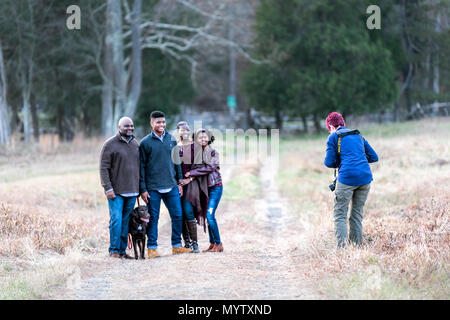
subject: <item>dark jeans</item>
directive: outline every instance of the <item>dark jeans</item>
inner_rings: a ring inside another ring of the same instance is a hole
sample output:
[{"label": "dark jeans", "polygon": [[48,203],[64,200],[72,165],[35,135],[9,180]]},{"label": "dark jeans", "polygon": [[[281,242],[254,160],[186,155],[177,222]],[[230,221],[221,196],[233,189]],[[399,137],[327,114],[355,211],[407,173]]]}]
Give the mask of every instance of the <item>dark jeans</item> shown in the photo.
[{"label": "dark jeans", "polygon": [[179,247],[181,246],[182,218],[182,210],[179,191],[177,186],[167,193],[160,193],[154,190],[149,191],[149,202],[148,206],[150,215],[149,227],[147,233],[148,237],[147,244],[147,248],[152,249],[157,249],[158,227],[161,200],[163,200],[169,212],[172,225],[171,243],[173,248]]},{"label": "dark jeans", "polygon": [[130,215],[134,208],[136,200],[136,197],[124,197],[116,194],[116,198],[112,199],[108,199],[109,210],[110,216],[109,228],[110,234],[110,242],[109,253],[114,253],[125,254],[127,246],[127,238],[129,229],[129,225]]},{"label": "dark jeans", "polygon": [[184,186],[183,189],[182,203],[183,215],[183,220],[186,221],[190,221],[195,220],[194,209],[192,205],[187,199],[187,186]]},{"label": "dark jeans", "polygon": [[215,217],[215,213],[220,201],[223,191],[223,185],[209,188],[209,198],[207,215],[207,219],[209,236],[209,240],[211,244],[220,244],[221,242],[219,230],[217,222]]}]

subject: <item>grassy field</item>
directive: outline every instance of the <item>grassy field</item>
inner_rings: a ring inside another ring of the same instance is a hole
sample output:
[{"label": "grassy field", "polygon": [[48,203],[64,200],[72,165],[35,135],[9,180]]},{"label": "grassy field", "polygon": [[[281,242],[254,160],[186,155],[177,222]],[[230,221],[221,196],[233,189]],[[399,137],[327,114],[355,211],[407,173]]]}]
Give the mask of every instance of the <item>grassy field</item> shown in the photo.
[{"label": "grassy field", "polygon": [[80,265],[89,259],[89,255],[106,242],[108,235],[108,221],[103,192],[99,187],[98,166],[98,154],[101,140],[83,141],[79,138],[72,144],[60,144],[51,149],[44,137],[41,145],[25,146],[18,144],[0,155],[0,245],[0,299],[42,299],[54,287],[66,285],[67,280],[78,270]]},{"label": "grassy field", "polygon": [[[301,278],[309,280],[324,297],[331,299],[449,299],[448,275],[450,252],[449,214],[450,192],[450,152],[448,140],[450,136],[450,118],[405,123],[363,126],[358,128],[379,154],[380,161],[372,166],[374,179],[365,209],[363,247],[336,251],[332,213],[334,194],[329,191],[328,184],[332,181],[333,173],[323,165],[326,135],[292,137],[280,139],[280,168],[276,180],[283,196],[288,200],[290,213],[301,226],[304,233],[291,252]],[[0,157],[0,299],[45,299],[52,289],[71,285],[70,280],[79,275],[79,269],[100,252],[104,253],[108,240],[108,218],[105,198],[99,182],[98,157],[102,140],[77,138],[72,144],[51,144],[44,138],[40,145],[26,146],[16,144],[14,148],[1,149]],[[243,203],[258,198],[264,190],[255,166],[244,167],[235,172],[224,188],[223,203]],[[232,148],[226,147],[224,152],[233,153]]]},{"label": "grassy field", "polygon": [[351,247],[344,250],[337,250],[334,236],[333,209],[334,194],[327,189],[333,178],[333,171],[323,165],[326,146],[326,136],[316,136],[311,139],[283,138],[280,147],[280,169],[277,180],[284,196],[289,199],[290,209],[304,227],[306,238],[294,255],[299,267],[299,271],[315,281],[326,297],[340,299],[446,299],[450,297],[449,279],[450,245],[449,214],[450,192],[448,185],[450,178],[450,118],[395,124],[363,126],[358,128],[378,153],[380,161],[371,165],[374,178],[365,208],[363,224],[364,232],[364,248]]}]

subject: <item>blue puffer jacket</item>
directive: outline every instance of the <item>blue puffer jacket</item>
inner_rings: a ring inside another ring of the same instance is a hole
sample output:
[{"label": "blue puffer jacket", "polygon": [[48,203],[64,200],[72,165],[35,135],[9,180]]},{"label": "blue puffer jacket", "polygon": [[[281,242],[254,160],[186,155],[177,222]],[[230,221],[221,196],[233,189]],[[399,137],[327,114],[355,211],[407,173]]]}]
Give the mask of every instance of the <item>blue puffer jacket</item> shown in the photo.
[{"label": "blue puffer jacket", "polygon": [[378,161],[378,156],[374,150],[367,141],[359,135],[353,134],[348,135],[341,138],[341,144],[340,165],[339,165],[337,147],[338,149],[338,139],[337,132],[345,132],[352,131],[344,127],[340,127],[336,132],[329,135],[327,142],[326,156],[324,162],[325,165],[330,168],[336,168],[339,166],[339,170],[338,181],[344,184],[354,186],[360,186],[370,183],[373,179],[372,173],[369,164],[370,163]]}]

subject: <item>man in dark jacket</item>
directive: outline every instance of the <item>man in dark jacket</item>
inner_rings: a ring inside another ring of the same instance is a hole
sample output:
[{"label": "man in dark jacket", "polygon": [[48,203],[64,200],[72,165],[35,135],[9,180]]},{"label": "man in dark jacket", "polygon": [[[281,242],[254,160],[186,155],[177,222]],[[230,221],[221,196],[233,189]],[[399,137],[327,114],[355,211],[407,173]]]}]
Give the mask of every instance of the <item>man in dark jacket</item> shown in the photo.
[{"label": "man in dark jacket", "polygon": [[370,184],[373,179],[369,163],[378,161],[378,157],[375,151],[363,137],[358,134],[349,134],[342,136],[339,144],[339,135],[349,132],[350,130],[345,127],[345,122],[342,116],[337,111],[329,114],[326,120],[327,127],[330,133],[327,142],[327,148],[324,163],[328,168],[339,168],[337,182],[335,191],[334,212],[335,233],[338,243],[338,247],[344,247],[347,240],[347,212],[350,201],[352,201],[351,211],[349,221],[350,229],[349,236],[349,240],[359,245],[362,243],[362,230],[363,208],[367,198],[370,188]]},{"label": "man in dark jacket", "polygon": [[117,134],[106,141],[102,148],[100,158],[100,179],[108,201],[110,217],[109,229],[110,233],[110,240],[109,253],[111,257],[115,257],[131,259],[126,253],[128,229],[130,214],[134,208],[136,199],[139,194],[139,144],[133,135],[134,131],[133,121],[127,117],[123,117],[119,121]]},{"label": "man in dark jacket", "polygon": [[139,150],[140,158],[140,186],[139,186],[141,197],[148,205],[150,214],[147,245],[148,251],[148,258],[153,258],[161,256],[157,251],[158,225],[161,200],[163,200],[170,214],[172,225],[172,253],[177,254],[191,251],[191,249],[182,247],[181,239],[182,227],[182,209],[180,197],[183,191],[182,187],[177,184],[183,179],[181,168],[176,139],[166,131],[166,124],[164,112],[156,111],[152,111],[150,118],[150,124],[152,128],[152,132],[142,139]]}]

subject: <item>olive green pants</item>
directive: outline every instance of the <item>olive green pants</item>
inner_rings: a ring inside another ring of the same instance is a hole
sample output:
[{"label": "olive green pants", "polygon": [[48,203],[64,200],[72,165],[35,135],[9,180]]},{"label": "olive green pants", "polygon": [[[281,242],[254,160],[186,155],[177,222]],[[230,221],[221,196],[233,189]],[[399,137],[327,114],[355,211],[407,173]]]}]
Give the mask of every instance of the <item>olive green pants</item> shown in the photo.
[{"label": "olive green pants", "polygon": [[335,191],[334,210],[334,215],[335,233],[339,247],[344,247],[348,240],[347,237],[347,220],[348,208],[351,200],[351,209],[349,221],[349,225],[350,229],[349,234],[349,240],[357,245],[361,245],[362,241],[362,230],[363,208],[367,198],[370,188],[370,183],[362,186],[351,186],[337,182]]}]

